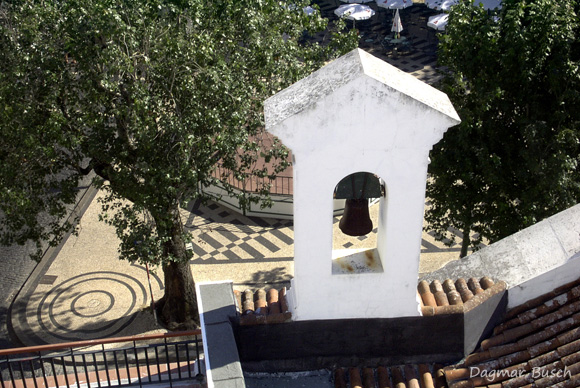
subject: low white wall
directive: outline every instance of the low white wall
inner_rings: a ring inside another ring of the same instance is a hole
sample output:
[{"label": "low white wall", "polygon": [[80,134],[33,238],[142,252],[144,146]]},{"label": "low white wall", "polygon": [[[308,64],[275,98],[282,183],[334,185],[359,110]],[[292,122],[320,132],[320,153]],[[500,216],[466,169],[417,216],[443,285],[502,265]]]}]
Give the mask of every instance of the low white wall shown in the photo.
[{"label": "low white wall", "polygon": [[449,263],[441,269],[425,275],[422,279],[429,280],[437,280],[487,276],[495,280],[502,280],[507,283],[509,292],[508,308],[514,307],[528,300],[539,296],[580,277],[580,204],[579,204],[495,243],[462,259]]},{"label": "low white wall", "polygon": [[508,290],[508,309],[524,303],[529,300],[541,295],[545,294],[564,284],[577,280],[580,276],[580,254],[576,254],[573,258],[556,268],[513,287]]},{"label": "low white wall", "polygon": [[[270,195],[273,202],[272,207],[261,208],[262,201],[257,204],[250,204],[250,209],[246,210],[245,215],[258,217],[284,219],[293,219],[293,207],[294,203],[292,195]],[[224,206],[241,214],[245,214],[238,201],[235,197],[230,196],[224,188],[216,185],[211,185],[202,190],[216,198],[216,202]],[[334,200],[333,205],[333,213],[336,217],[343,213],[345,200]]]}]

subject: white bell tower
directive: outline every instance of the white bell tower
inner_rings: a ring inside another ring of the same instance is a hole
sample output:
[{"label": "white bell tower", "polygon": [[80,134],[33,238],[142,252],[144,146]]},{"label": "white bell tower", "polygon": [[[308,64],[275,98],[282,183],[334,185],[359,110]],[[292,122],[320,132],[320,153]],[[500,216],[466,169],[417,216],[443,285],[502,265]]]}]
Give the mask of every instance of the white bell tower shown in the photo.
[{"label": "white bell tower", "polygon": [[[266,128],[292,150],[294,157],[294,278],[288,295],[294,320],[357,318],[382,318],[421,315],[416,292],[429,152],[449,127],[460,123],[459,117],[445,94],[360,49],[356,49],[265,101]],[[342,255],[340,266],[333,257],[332,230],[333,192],[339,181],[355,172],[369,172],[381,178],[385,187],[385,194],[380,200],[376,248],[364,252]]]}]

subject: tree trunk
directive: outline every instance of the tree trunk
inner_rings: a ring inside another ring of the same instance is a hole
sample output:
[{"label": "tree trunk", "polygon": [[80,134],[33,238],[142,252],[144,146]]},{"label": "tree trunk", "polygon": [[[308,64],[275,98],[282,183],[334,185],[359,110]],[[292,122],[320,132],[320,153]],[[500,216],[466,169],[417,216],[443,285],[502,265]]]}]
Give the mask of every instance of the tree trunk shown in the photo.
[{"label": "tree trunk", "polygon": [[466,256],[471,242],[470,239],[470,232],[471,232],[470,228],[466,228],[463,232],[463,236],[461,249],[460,254],[460,258],[462,258]]},{"label": "tree trunk", "polygon": [[163,265],[165,288],[165,293],[163,298],[160,303],[160,317],[170,330],[187,330],[199,327],[199,319],[195,287],[190,265],[188,261],[184,262],[170,262]]},{"label": "tree trunk", "polygon": [[165,236],[170,238],[164,243],[163,250],[165,261],[162,266],[164,274],[165,294],[159,303],[158,310],[161,320],[171,330],[187,330],[199,327],[199,316],[194,282],[185,245],[183,227],[177,206],[169,213],[172,215],[171,219],[156,220],[158,227],[158,232],[165,231]]}]

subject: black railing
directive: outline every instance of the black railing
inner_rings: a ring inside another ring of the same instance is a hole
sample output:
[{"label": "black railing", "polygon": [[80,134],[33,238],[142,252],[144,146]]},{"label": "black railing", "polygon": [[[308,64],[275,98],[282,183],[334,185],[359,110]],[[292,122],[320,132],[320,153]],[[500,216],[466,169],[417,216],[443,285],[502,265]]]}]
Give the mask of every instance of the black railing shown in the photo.
[{"label": "black railing", "polygon": [[212,175],[216,178],[225,183],[226,183],[239,190],[253,193],[257,193],[264,187],[268,186],[271,195],[293,195],[293,176],[275,176],[272,180],[268,177],[261,177],[254,175],[252,175],[243,180],[236,179],[230,170],[220,166],[217,166]]},{"label": "black railing", "polygon": [[138,386],[149,384],[166,384],[172,387],[174,383],[181,381],[195,381],[201,388],[204,381],[204,372],[200,358],[202,351],[200,330],[192,331],[74,342],[70,343],[0,350],[0,369],[2,373],[1,388],[27,388],[72,387],[79,388],[81,384],[87,387]]}]

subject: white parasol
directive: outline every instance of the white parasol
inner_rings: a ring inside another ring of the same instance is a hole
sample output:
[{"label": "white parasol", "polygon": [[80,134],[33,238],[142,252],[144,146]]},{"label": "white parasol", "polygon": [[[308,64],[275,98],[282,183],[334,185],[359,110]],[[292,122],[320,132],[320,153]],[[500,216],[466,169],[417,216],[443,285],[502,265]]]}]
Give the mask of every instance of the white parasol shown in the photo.
[{"label": "white parasol", "polygon": [[397,9],[395,15],[393,19],[391,31],[395,33],[399,38],[400,34],[400,33],[403,29],[399,13],[399,9]]},{"label": "white parasol", "polygon": [[413,4],[412,0],[376,0],[377,6],[388,9],[403,9],[413,5]]},{"label": "white parasol", "polygon": [[441,31],[445,30],[448,20],[449,14],[443,13],[437,15],[429,17],[428,21],[427,26],[435,29]]},{"label": "white parasol", "polygon": [[454,5],[458,3],[458,0],[425,0],[425,3],[429,8],[437,10],[448,11]]},{"label": "white parasol", "polygon": [[375,13],[369,6],[358,4],[345,4],[338,7],[334,12],[338,17],[342,18],[346,18],[353,21],[370,19]]}]

